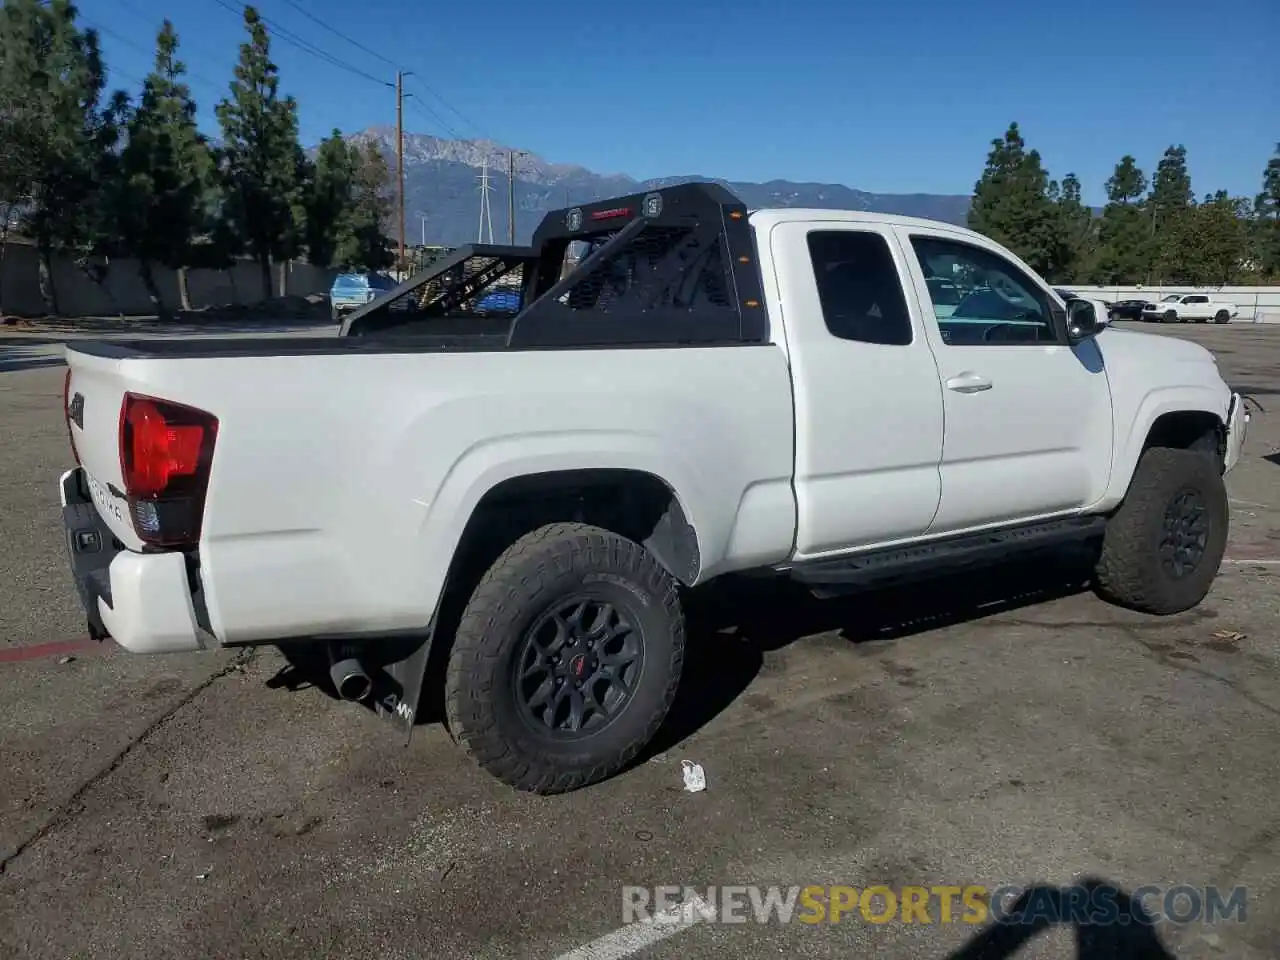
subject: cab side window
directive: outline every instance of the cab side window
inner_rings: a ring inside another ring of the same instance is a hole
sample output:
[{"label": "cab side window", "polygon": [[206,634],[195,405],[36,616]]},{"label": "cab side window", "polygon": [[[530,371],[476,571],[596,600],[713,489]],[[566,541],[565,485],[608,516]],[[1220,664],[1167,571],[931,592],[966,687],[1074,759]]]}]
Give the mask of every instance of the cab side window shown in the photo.
[{"label": "cab side window", "polygon": [[886,239],[878,233],[853,230],[820,230],[808,233],[808,245],[824,320],[830,333],[841,339],[879,345],[909,345],[912,341],[912,328],[900,277]]},{"label": "cab side window", "polygon": [[961,242],[925,236],[912,236],[911,243],[924,275],[943,342],[951,346],[968,346],[1053,343],[1059,340],[1048,295],[1034,280],[1012,263],[983,248]]}]

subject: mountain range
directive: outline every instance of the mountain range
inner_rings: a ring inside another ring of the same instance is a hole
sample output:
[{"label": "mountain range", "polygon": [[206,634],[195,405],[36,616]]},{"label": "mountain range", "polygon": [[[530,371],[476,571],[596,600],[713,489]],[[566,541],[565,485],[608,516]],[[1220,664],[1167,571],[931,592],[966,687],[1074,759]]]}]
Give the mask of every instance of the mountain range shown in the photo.
[{"label": "mountain range", "polygon": [[[750,208],[793,207],[858,210],[908,215],[964,224],[971,197],[960,195],[870,193],[842,185],[772,180],[764,183],[728,181],[709,176],[685,175],[640,181],[622,174],[599,174],[580,166],[550,162],[528,152],[517,153],[515,193],[516,243],[527,242],[546,211],[682,182],[711,180],[723,184]],[[494,242],[507,243],[509,198],[507,172],[509,147],[487,140],[453,140],[406,132],[404,142],[407,243],[455,245],[479,240],[481,228],[481,175],[487,166],[491,217],[485,224],[483,240],[488,241],[490,221]],[[395,170],[395,129],[388,127],[374,127],[347,136],[348,143],[376,143]],[[397,235],[394,222],[387,233]]]}]

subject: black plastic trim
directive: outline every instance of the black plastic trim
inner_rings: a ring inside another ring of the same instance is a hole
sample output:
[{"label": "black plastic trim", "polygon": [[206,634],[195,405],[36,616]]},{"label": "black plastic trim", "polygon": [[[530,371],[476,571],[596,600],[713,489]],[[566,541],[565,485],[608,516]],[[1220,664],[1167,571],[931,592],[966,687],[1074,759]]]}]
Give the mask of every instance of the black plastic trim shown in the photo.
[{"label": "black plastic trim", "polygon": [[1105,515],[1087,515],[1048,520],[944,538],[829,559],[798,563],[786,569],[787,575],[798,582],[817,587],[860,586],[890,578],[904,578],[923,573],[948,572],[960,567],[987,563],[1016,551],[1042,548],[1088,539],[1102,534],[1107,521]]}]

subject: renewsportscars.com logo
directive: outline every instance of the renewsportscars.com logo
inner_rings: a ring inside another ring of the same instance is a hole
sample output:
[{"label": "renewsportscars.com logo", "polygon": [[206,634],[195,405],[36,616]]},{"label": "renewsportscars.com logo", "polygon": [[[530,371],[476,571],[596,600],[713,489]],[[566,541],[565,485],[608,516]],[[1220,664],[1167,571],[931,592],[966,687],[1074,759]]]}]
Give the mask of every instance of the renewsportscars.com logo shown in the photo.
[{"label": "renewsportscars.com logo", "polygon": [[1243,921],[1247,920],[1247,887],[1235,887],[1227,890],[1212,886],[1141,886],[1125,897],[1112,887],[1082,884],[1060,888],[988,887],[979,885],[887,886],[816,885],[798,886],[761,886],[757,885],[624,887],[622,891],[623,923],[801,923],[810,925],[855,922],[875,924],[1035,924],[1114,925]]}]

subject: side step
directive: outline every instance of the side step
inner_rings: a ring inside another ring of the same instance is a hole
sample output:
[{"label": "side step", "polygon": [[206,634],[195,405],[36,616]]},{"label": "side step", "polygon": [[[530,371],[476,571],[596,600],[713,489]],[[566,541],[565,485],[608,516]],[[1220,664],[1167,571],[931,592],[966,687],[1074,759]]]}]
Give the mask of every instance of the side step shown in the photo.
[{"label": "side step", "polygon": [[1107,521],[1106,516],[1085,516],[1046,521],[1015,527],[945,538],[924,543],[873,551],[856,555],[797,564],[784,571],[790,578],[809,587],[819,596],[833,596],[892,580],[904,580],[951,573],[969,567],[988,565],[1016,552],[1041,549],[1089,540],[1102,535]]}]

